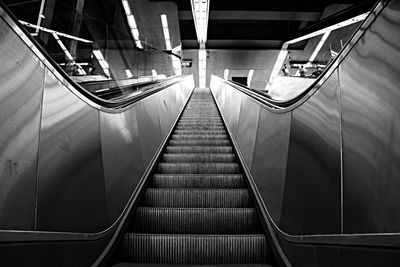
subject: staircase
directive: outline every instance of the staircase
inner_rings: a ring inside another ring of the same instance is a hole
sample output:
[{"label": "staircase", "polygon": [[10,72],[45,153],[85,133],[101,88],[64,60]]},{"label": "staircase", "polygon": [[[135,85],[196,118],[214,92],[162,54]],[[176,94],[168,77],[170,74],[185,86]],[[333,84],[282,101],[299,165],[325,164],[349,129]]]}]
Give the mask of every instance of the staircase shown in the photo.
[{"label": "staircase", "polygon": [[194,264],[198,265],[223,264],[261,265],[270,262],[272,257],[268,243],[262,231],[258,215],[255,210],[227,133],[209,89],[195,89],[166,147],[156,171],[132,220],[128,233],[125,234],[122,249],[124,262],[160,264]]}]

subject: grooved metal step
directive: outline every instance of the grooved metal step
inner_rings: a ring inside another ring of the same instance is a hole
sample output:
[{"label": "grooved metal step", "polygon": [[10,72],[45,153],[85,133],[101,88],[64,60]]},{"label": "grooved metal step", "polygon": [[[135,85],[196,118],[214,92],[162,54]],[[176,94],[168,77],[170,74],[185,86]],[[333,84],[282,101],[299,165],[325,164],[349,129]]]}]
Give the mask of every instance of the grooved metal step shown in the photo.
[{"label": "grooved metal step", "polygon": [[256,263],[264,263],[270,255],[268,255],[268,243],[264,235],[190,235],[164,234],[150,234],[128,233],[125,235],[123,245],[126,259],[131,261],[140,262],[157,263],[180,264],[211,264]]},{"label": "grooved metal step", "polygon": [[204,174],[192,175],[191,174],[187,175],[183,174],[179,175],[175,174],[155,174],[149,186],[153,188],[212,188],[216,189],[229,188],[241,188],[245,187],[243,176],[239,174],[223,175],[224,174],[216,175],[208,175]]},{"label": "grooved metal step", "polygon": [[224,124],[210,91],[205,89],[195,89],[166,146],[153,176],[144,192],[128,228],[133,233],[125,233],[122,249],[123,260],[135,262],[135,266],[177,266],[200,266],[220,264],[227,267],[252,266],[263,266],[273,258],[271,250],[262,230],[261,224],[243,176]]},{"label": "grooved metal step", "polygon": [[233,151],[232,147],[230,146],[167,146],[165,152],[168,153],[219,153],[217,154],[226,153],[232,153]]},{"label": "grooved metal step", "polygon": [[240,172],[239,163],[201,163],[197,162],[187,163],[169,163],[161,162],[158,166],[157,173],[172,174],[202,174],[200,173],[207,174],[234,174]]},{"label": "grooved metal step", "polygon": [[226,163],[235,162],[235,155],[233,154],[227,154],[205,153],[198,153],[192,154],[186,153],[182,153],[180,154],[164,154],[163,157],[163,161],[168,163],[175,162],[179,163],[186,162],[198,162],[219,163]]},{"label": "grooved metal step", "polygon": [[150,233],[189,234],[248,234],[261,233],[261,227],[259,223],[259,219],[254,208],[171,208],[149,207],[141,207],[137,209],[135,224],[135,232]]},{"label": "grooved metal step", "polygon": [[169,145],[174,146],[228,146],[230,145],[230,141],[228,140],[203,140],[200,139],[196,140],[171,140],[169,141]]},{"label": "grooved metal step", "polygon": [[204,126],[198,125],[196,126],[176,126],[176,130],[189,130],[193,131],[200,130],[225,130],[225,127],[223,126],[214,126],[208,125],[210,126]]},{"label": "grooved metal step", "polygon": [[194,133],[192,134],[173,134],[172,136],[172,140],[228,140],[228,136],[225,134],[206,134],[202,135]]},{"label": "grooved metal step", "polygon": [[170,207],[193,208],[248,208],[253,206],[247,189],[182,189],[148,188],[144,194],[143,201],[141,206],[154,207]]},{"label": "grooved metal step", "polygon": [[178,135],[181,134],[185,135],[186,134],[207,134],[211,135],[216,134],[223,134],[227,135],[226,130],[176,130],[175,129],[174,134]]}]

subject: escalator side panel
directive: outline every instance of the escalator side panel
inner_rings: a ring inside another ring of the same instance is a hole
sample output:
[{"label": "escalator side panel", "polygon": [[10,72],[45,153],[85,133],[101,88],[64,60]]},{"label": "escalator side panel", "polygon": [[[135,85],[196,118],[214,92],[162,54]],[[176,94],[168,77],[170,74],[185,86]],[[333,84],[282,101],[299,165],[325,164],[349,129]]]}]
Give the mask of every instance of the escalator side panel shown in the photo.
[{"label": "escalator side panel", "polygon": [[45,88],[44,92],[39,149],[37,223],[37,229],[41,230],[77,232],[97,232],[105,229],[109,223],[106,204],[105,191],[99,121],[99,111],[90,107],[74,95],[55,78],[51,72],[46,71]]},{"label": "escalator side panel", "polygon": [[142,154],[142,150],[139,135],[139,123],[136,115],[137,111],[134,107],[121,113],[100,113],[101,125],[101,134],[103,165],[105,180],[105,193],[107,201],[108,215],[110,220],[113,221],[121,214],[121,212],[139,181],[147,166],[144,162]]},{"label": "escalator side panel", "polygon": [[254,151],[251,169],[252,176],[257,183],[258,189],[274,221],[279,225],[281,216],[283,198],[285,185],[286,169],[286,164],[288,153],[289,140],[291,117],[291,113],[279,114],[274,114],[265,109],[261,109],[258,124],[256,140],[256,145]]},{"label": "escalator side panel", "polygon": [[360,41],[361,45],[355,47],[349,57],[345,59],[339,67],[342,98],[344,169],[344,233],[400,232],[400,203],[399,199],[400,177],[400,71],[400,5],[399,1],[392,1],[389,5],[376,20]]},{"label": "escalator side panel", "polygon": [[255,146],[258,123],[260,110],[260,106],[249,98],[244,98],[246,99],[242,99],[240,109],[239,120],[237,131],[236,139],[241,152],[244,157],[247,166],[251,166]]},{"label": "escalator side panel", "polygon": [[136,107],[137,111],[136,115],[140,126],[139,129],[139,136],[143,158],[144,162],[150,162],[153,156],[159,145],[162,141],[160,119],[158,102],[158,98],[156,95],[152,95],[139,103],[141,104]]},{"label": "escalator side panel", "polygon": [[22,51],[25,45],[16,35],[10,33],[2,18],[0,18],[0,55],[1,59],[0,68],[0,192],[0,229],[34,230],[35,220],[35,204],[36,184],[37,158],[39,137],[40,117],[43,88],[44,69],[29,50]]},{"label": "escalator side panel", "polygon": [[[291,234],[324,234],[341,233],[341,170],[339,110],[338,89],[338,79],[335,71],[322,86],[319,92],[298,108],[292,111],[289,148],[281,217],[279,226],[285,232]],[[270,194],[277,194],[270,189]]]}]

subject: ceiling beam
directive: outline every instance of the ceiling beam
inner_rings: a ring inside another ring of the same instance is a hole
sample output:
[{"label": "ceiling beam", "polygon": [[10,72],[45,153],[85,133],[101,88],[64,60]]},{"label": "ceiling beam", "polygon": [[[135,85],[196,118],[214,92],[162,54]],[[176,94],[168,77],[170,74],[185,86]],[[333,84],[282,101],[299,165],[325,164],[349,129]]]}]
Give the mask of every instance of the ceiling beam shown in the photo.
[{"label": "ceiling beam", "polygon": [[[291,21],[319,21],[321,14],[317,12],[308,12],[274,11],[214,11],[210,10],[210,20],[277,20],[284,21],[282,20]],[[193,20],[193,16],[191,11],[179,11],[178,15],[180,20]]]},{"label": "ceiling beam", "polygon": [[[207,44],[207,48],[214,49],[212,48],[221,49],[250,49],[248,48],[255,49],[280,49],[284,41],[278,40],[216,40],[208,39]],[[182,44],[185,49],[196,48],[199,46],[197,40],[193,40],[185,39],[187,40],[182,40]]]}]

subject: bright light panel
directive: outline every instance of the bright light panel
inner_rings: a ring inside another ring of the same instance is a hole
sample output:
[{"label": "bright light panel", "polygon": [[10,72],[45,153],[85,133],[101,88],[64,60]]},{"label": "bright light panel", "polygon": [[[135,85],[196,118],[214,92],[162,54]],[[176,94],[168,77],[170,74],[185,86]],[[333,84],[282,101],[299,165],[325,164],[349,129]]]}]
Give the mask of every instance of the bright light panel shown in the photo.
[{"label": "bright light panel", "polygon": [[207,51],[204,49],[199,49],[198,57],[199,59],[199,87],[201,88],[205,88],[206,86],[206,73],[207,69],[206,69]]},{"label": "bright light panel", "polygon": [[198,42],[201,43],[206,43],[207,39],[208,18],[209,16],[209,1],[211,0],[191,0],[192,6],[192,11],[194,19],[197,36]]},{"label": "bright light panel", "polygon": [[107,76],[110,76],[109,64],[108,63],[104,58],[100,50],[93,50],[93,53],[96,58],[98,61],[104,72]]},{"label": "bright light panel", "polygon": [[129,78],[133,77],[132,73],[130,69],[127,69],[125,70],[127,78]]},{"label": "bright light panel", "polygon": [[143,47],[140,41],[139,37],[139,33],[138,28],[136,23],[135,18],[131,10],[128,0],[122,0],[122,2],[127,18],[128,23],[131,30],[132,35],[135,41],[136,46],[141,49],[143,49]]},{"label": "bright light panel", "polygon": [[229,79],[229,69],[225,69],[224,72],[224,79],[227,80]]},{"label": "bright light panel", "polygon": [[248,74],[247,81],[247,87],[250,87],[251,81],[254,73],[254,69],[250,69]]},{"label": "bright light panel", "polygon": [[160,14],[161,20],[163,31],[166,47],[167,50],[172,50],[172,46],[171,43],[169,30],[168,25],[167,15],[166,14],[162,14],[161,16]]}]

